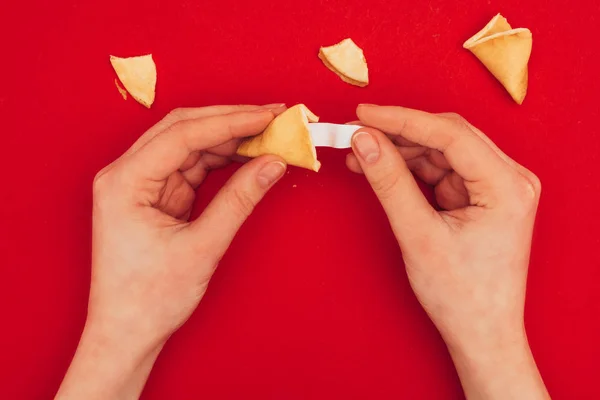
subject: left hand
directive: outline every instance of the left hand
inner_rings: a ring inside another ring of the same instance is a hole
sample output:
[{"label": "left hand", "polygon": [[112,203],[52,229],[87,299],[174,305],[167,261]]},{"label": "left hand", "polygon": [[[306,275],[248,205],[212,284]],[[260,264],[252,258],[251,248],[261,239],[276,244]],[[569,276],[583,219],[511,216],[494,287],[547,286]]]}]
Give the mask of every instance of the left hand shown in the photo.
[{"label": "left hand", "polygon": [[167,338],[189,318],[203,296],[214,270],[240,227],[264,195],[285,172],[286,166],[281,157],[265,156],[249,161],[234,174],[198,219],[188,222],[195,197],[195,191],[210,170],[228,165],[238,146],[240,138],[260,134],[276,115],[286,110],[284,105],[264,106],[221,106],[175,110],[148,131],[122,156],[97,174],[94,184],[92,277],[87,321],[76,355],[56,398],[136,398],[141,391],[154,361]]}]

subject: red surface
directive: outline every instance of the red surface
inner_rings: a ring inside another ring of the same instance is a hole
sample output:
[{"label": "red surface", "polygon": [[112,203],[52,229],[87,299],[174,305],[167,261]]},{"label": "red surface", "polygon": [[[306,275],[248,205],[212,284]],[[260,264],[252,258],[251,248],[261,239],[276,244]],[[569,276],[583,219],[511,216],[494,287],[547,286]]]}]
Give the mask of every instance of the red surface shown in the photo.
[{"label": "red surface", "polygon": [[[600,193],[599,82],[597,26],[600,21],[600,7],[596,1],[421,1],[415,2],[327,1],[153,1],[51,2],[33,0],[0,4],[1,61],[0,66],[0,169],[3,173],[0,191],[0,298],[2,322],[0,333],[0,397],[6,399],[39,399],[52,397],[73,354],[85,318],[90,272],[91,181],[96,172],[123,152],[148,127],[175,107],[228,103],[304,102],[325,121],[344,122],[353,119],[356,103],[398,104],[434,111],[458,111],[482,129],[510,155],[540,175],[544,188],[534,242],[525,318],[534,354],[554,399],[600,399],[598,382],[600,354],[600,240],[597,198]],[[459,399],[464,395],[443,343],[410,291],[398,250],[383,213],[363,177],[349,173],[343,165],[345,151],[318,151],[324,168],[317,174],[294,168],[263,201],[236,238],[195,315],[168,343],[155,367],[143,395],[144,399],[304,399],[358,398]],[[534,38],[529,94],[523,106],[518,108],[484,68],[460,45],[500,10],[514,26],[530,27]],[[153,52],[158,70],[157,101],[149,111],[131,100],[123,101],[115,88],[108,54],[127,56]],[[331,44],[350,36],[364,49],[371,72],[371,84],[365,90],[346,85],[322,65],[316,56],[319,46]],[[207,203],[235,167],[212,174],[200,191],[199,209]]]}]

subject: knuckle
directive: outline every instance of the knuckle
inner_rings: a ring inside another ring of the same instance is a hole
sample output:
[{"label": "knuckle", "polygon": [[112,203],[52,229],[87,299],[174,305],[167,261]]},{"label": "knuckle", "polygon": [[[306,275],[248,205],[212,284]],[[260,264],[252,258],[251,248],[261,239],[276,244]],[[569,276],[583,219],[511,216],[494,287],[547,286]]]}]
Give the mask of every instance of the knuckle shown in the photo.
[{"label": "knuckle", "polygon": [[186,109],[179,107],[181,108],[176,108],[170,111],[165,117],[165,119],[174,122],[184,119],[186,113]]},{"label": "knuckle", "polygon": [[448,113],[439,114],[441,115],[448,119],[454,120],[457,121],[465,121],[465,119],[459,114],[455,112],[446,112]]},{"label": "knuckle", "polygon": [[236,137],[236,132],[237,130],[235,124],[233,123],[229,120],[224,119],[223,121],[225,124],[225,128],[227,131],[227,133],[228,137],[232,138]]},{"label": "knuckle", "polygon": [[104,169],[100,170],[95,176],[93,180],[93,189],[94,195],[102,193],[107,189],[108,183],[108,173],[104,171],[106,170]]},{"label": "knuckle", "polygon": [[247,192],[237,189],[233,189],[228,197],[230,202],[231,209],[236,213],[243,218],[247,218],[252,212],[255,206],[255,202],[252,198]]},{"label": "knuckle", "polygon": [[95,176],[93,183],[93,201],[95,206],[101,206],[108,203],[112,203],[121,195],[126,191],[130,190],[131,184],[131,179],[126,173],[119,168],[114,167],[109,170],[103,169]]},{"label": "knuckle", "polygon": [[442,114],[443,117],[452,123],[458,129],[462,132],[470,134],[473,133],[473,127],[468,120],[459,114],[454,112],[449,112],[451,113],[446,113]]},{"label": "knuckle", "polygon": [[530,172],[528,178],[529,179],[535,193],[538,197],[540,196],[542,189],[542,184],[540,178],[536,175],[535,174]]},{"label": "knuckle", "polygon": [[538,198],[542,192],[542,182],[538,176],[532,172],[527,169],[525,171],[525,176],[529,182],[533,191]]},{"label": "knuckle", "polygon": [[539,196],[539,193],[535,183],[534,183],[529,179],[522,176],[515,180],[514,188],[514,192],[512,208],[516,215],[525,215],[536,209]]},{"label": "knuckle", "polygon": [[451,119],[454,123],[456,127],[465,130],[465,129],[471,132],[470,124],[465,118],[458,114],[453,114],[456,115],[451,118]]},{"label": "knuckle", "polygon": [[[176,141],[179,147],[187,147],[186,141],[186,137],[189,133],[188,130],[188,126],[189,122],[184,119],[180,119],[175,121],[165,128],[161,134],[163,138],[169,137],[169,140]],[[187,149],[191,152],[193,149]]]},{"label": "knuckle", "polygon": [[95,177],[93,183],[93,203],[95,207],[103,206],[110,197],[109,194],[113,185],[112,181],[113,181],[112,175],[110,172],[106,172],[100,171]]},{"label": "knuckle", "polygon": [[395,187],[396,187],[400,178],[398,171],[389,171],[384,173],[376,179],[371,183],[373,189],[377,194],[379,198],[384,200],[393,197]]},{"label": "knuckle", "polygon": [[399,134],[402,135],[402,133],[407,131],[411,129],[411,123],[409,119],[403,119],[402,121],[401,119],[400,125],[398,131]]}]

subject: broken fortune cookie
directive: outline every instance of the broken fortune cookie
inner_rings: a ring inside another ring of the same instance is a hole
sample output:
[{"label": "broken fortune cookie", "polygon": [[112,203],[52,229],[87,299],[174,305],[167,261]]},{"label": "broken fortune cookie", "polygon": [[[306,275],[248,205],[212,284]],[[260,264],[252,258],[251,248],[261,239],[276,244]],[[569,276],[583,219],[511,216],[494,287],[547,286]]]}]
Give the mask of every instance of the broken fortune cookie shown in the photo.
[{"label": "broken fortune cookie", "polygon": [[350,38],[348,38],[335,45],[327,47],[321,47],[319,53],[319,57],[328,68],[339,76],[344,81],[353,85],[362,87],[367,86],[369,82],[368,75],[368,69],[365,57],[362,49],[357,46]]},{"label": "broken fortune cookie", "polygon": [[308,122],[318,122],[319,118],[315,115],[303,104],[299,104],[290,108],[275,118],[267,127],[263,133],[247,139],[241,143],[237,150],[238,155],[249,157],[256,157],[267,154],[277,155],[284,159],[288,164],[312,170],[318,172],[321,165],[316,156],[316,150],[311,139]]},{"label": "broken fortune cookie", "polygon": [[508,22],[502,15],[498,14],[479,32],[464,43],[463,47],[469,50],[476,56],[507,90],[516,103],[522,104],[527,93],[528,81],[528,63],[532,48],[532,35],[529,29],[523,28],[513,29]]},{"label": "broken fortune cookie", "polygon": [[137,101],[148,108],[150,108],[155,98],[155,89],[157,77],[156,67],[151,54],[142,56],[122,58],[110,55],[110,61],[119,79],[129,94]]}]

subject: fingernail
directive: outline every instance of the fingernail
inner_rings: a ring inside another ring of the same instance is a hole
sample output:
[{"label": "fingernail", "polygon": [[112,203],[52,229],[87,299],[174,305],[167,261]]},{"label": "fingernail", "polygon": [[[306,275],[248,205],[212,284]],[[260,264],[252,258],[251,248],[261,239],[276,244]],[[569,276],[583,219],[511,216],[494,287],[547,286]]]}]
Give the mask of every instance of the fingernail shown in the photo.
[{"label": "fingernail", "polygon": [[373,104],[366,103],[362,103],[357,106],[362,107],[377,107],[377,105]]},{"label": "fingernail", "polygon": [[364,131],[360,131],[355,133],[352,140],[354,147],[359,155],[366,163],[370,164],[375,163],[378,159],[380,154],[380,150],[379,145],[377,141],[372,135]]},{"label": "fingernail", "polygon": [[279,161],[274,161],[268,163],[262,167],[258,174],[257,179],[260,186],[264,188],[268,188],[270,186],[282,177],[286,169],[286,165]]},{"label": "fingernail", "polygon": [[275,103],[271,104],[267,104],[262,106],[264,108],[273,109],[285,107],[287,105],[284,103]]},{"label": "fingernail", "polygon": [[271,112],[271,109],[263,108],[259,108],[261,109],[258,109],[250,111],[250,112],[255,113],[262,113]]}]

